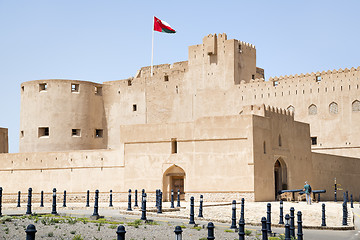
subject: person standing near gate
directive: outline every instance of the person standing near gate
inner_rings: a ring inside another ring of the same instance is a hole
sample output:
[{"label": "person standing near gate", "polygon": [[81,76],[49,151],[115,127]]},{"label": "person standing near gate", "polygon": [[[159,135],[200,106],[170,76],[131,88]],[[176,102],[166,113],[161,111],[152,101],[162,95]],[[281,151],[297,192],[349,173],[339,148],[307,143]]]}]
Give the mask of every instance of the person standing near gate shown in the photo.
[{"label": "person standing near gate", "polygon": [[307,181],[305,181],[305,183],[303,191],[305,191],[306,196],[306,200],[307,204],[310,204],[311,206],[311,194],[312,190],[310,185],[309,185]]}]

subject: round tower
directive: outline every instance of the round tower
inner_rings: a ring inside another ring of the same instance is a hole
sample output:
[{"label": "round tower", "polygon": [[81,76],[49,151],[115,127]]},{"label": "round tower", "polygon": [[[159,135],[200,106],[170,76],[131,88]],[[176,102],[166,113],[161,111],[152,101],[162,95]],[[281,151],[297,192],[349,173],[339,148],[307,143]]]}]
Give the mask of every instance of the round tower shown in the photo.
[{"label": "round tower", "polygon": [[56,151],[78,150],[101,149],[107,147],[107,138],[105,114],[104,110],[102,94],[102,85],[96,83],[84,81],[48,79],[50,80],[39,80],[26,82],[21,84],[20,140],[19,149],[20,152],[33,152]]}]

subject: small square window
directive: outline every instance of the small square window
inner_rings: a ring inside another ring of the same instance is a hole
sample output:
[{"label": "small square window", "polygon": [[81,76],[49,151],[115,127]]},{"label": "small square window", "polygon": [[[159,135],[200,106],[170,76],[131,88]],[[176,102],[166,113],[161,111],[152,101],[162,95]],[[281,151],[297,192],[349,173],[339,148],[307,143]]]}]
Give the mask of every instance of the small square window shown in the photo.
[{"label": "small square window", "polygon": [[20,137],[23,138],[24,136],[24,131],[22,131],[24,130],[20,131]]},{"label": "small square window", "polygon": [[96,129],[95,132],[95,137],[98,138],[103,138],[103,129]]},{"label": "small square window", "polygon": [[311,145],[317,145],[317,137],[311,137]]},{"label": "small square window", "polygon": [[171,152],[172,154],[176,154],[177,152],[177,140],[174,138],[172,138],[171,141]]},{"label": "small square window", "polygon": [[73,137],[80,136],[81,136],[81,130],[79,129],[72,129],[72,135]]},{"label": "small square window", "polygon": [[137,105],[135,104],[133,104],[133,111],[137,111]]},{"label": "small square window", "polygon": [[132,81],[130,80],[128,80],[128,86],[132,86]]},{"label": "small square window", "polygon": [[95,89],[95,95],[97,95],[101,96],[102,94],[102,87],[100,87],[96,86]]},{"label": "small square window", "polygon": [[74,92],[79,92],[79,84],[71,84],[71,91]]},{"label": "small square window", "polygon": [[39,91],[47,91],[47,84],[46,83],[43,83],[39,84]]},{"label": "small square window", "polygon": [[321,80],[321,76],[316,76],[316,82],[320,82]]},{"label": "small square window", "polygon": [[255,79],[255,75],[252,75],[252,79],[254,80]]},{"label": "small square window", "polygon": [[167,81],[165,82],[169,81],[169,76],[167,75],[164,76],[164,81]]},{"label": "small square window", "polygon": [[278,86],[278,81],[274,81],[273,84],[273,86]]},{"label": "small square window", "polygon": [[24,91],[24,86],[21,86],[21,89],[23,93]]},{"label": "small square window", "polygon": [[45,137],[49,136],[49,127],[39,127],[38,130],[38,137]]}]

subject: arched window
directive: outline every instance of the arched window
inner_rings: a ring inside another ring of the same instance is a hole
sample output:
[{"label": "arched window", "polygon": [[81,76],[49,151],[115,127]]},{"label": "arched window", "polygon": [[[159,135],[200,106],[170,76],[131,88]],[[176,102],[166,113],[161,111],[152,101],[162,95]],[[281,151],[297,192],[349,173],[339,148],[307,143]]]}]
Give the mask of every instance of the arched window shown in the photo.
[{"label": "arched window", "polygon": [[359,112],[360,110],[360,101],[356,100],[352,103],[352,111],[355,112]]},{"label": "arched window", "polygon": [[288,106],[287,110],[288,110],[292,112],[296,111],[295,110],[294,106],[290,105],[291,106]]},{"label": "arched window", "polygon": [[311,115],[316,115],[317,113],[317,106],[313,104],[309,106],[308,110],[308,114]]},{"label": "arched window", "polygon": [[266,144],[264,140],[263,145],[263,149],[265,155],[266,153]]},{"label": "arched window", "polygon": [[279,135],[278,139],[278,143],[281,148],[282,144],[281,135]]},{"label": "arched window", "polygon": [[338,112],[338,104],[336,102],[332,102],[329,106],[329,112],[333,114],[337,114]]}]

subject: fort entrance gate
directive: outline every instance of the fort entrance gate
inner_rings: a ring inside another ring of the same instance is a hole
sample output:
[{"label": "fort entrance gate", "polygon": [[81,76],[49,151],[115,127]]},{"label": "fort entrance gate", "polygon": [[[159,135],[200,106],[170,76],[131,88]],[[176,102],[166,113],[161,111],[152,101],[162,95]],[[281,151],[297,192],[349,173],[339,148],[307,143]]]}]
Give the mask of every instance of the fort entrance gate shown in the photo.
[{"label": "fort entrance gate", "polygon": [[163,176],[163,197],[165,201],[169,201],[171,198],[171,191],[173,188],[174,192],[174,198],[176,201],[177,195],[178,188],[180,191],[180,200],[184,200],[185,196],[184,187],[185,176],[185,172],[181,167],[174,165],[173,165],[166,170]]},{"label": "fort entrance gate", "polygon": [[287,190],[287,185],[288,187],[287,180],[287,168],[285,163],[283,159],[280,158],[275,162],[274,167],[274,171],[275,189],[275,199],[277,199],[278,193],[279,191],[283,190]]}]

